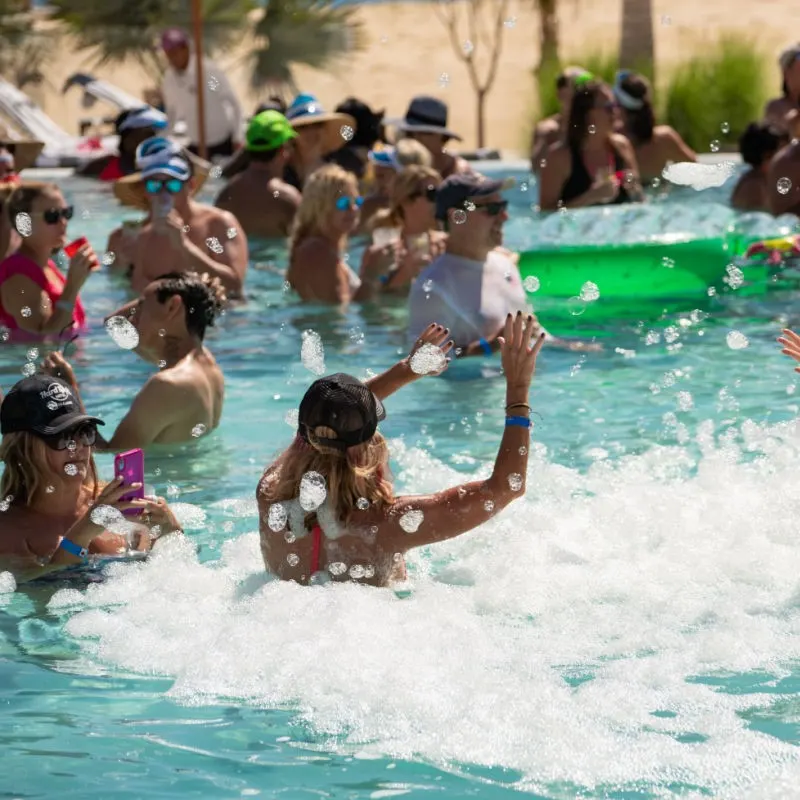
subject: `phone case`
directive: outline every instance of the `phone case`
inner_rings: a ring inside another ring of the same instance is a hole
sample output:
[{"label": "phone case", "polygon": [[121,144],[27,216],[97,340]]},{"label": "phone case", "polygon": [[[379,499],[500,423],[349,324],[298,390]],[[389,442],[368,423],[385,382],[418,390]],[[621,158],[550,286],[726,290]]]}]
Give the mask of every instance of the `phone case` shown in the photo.
[{"label": "phone case", "polygon": [[[122,477],[125,485],[136,483],[142,484],[139,488],[127,493],[120,498],[122,502],[131,500],[144,498],[144,455],[142,449],[135,449],[116,455],[114,464],[116,477]],[[140,514],[138,510],[132,509],[123,513],[133,515]]]}]

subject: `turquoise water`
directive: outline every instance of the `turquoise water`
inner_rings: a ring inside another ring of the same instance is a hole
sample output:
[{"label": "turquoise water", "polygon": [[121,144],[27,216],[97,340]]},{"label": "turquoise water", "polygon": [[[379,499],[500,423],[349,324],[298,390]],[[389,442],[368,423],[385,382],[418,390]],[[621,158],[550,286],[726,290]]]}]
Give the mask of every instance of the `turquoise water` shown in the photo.
[{"label": "turquoise water", "polygon": [[[303,331],[317,331],[324,345],[326,371],[381,371],[405,352],[403,304],[338,311],[302,306],[283,287],[284,255],[280,247],[254,252],[245,305],[229,311],[207,338],[227,376],[226,408],[221,428],[180,452],[148,454],[147,480],[176,505],[190,539],[165,546],[148,564],[111,564],[104,582],[41,586],[0,595],[0,735],[5,746],[0,796],[47,798],[285,797],[289,798],[486,797],[788,797],[797,786],[800,707],[797,462],[800,445],[796,375],[773,341],[782,326],[800,323],[792,290],[745,297],[733,292],[663,319],[611,321],[601,330],[604,352],[587,356],[546,349],[531,397],[538,412],[526,497],[489,524],[453,542],[414,554],[409,585],[396,593],[355,586],[303,587],[265,582],[257,544],[254,493],[262,468],[292,437],[291,413],[312,376],[299,359]],[[423,380],[389,400],[385,431],[392,441],[394,474],[402,491],[427,492],[488,471],[501,433],[503,385],[492,364],[456,363],[447,378]],[[529,210],[534,189],[519,186],[507,238],[511,247],[580,239],[614,241],[681,229],[718,235],[729,227],[774,234],[776,223],[757,215],[739,218],[723,206],[725,190],[674,192],[610,218],[598,210],[538,220]],[[93,277],[83,294],[93,325],[74,358],[88,405],[114,427],[150,369],[105,336],[100,320],[127,297],[124,284],[102,273]],[[63,185],[82,212],[70,227],[101,249],[120,212],[98,185],[68,179]],[[0,357],[0,384],[6,387],[20,376],[27,349],[6,347]],[[749,346],[732,350],[729,333],[743,333]],[[112,461],[101,456],[101,474],[111,476]]]}]

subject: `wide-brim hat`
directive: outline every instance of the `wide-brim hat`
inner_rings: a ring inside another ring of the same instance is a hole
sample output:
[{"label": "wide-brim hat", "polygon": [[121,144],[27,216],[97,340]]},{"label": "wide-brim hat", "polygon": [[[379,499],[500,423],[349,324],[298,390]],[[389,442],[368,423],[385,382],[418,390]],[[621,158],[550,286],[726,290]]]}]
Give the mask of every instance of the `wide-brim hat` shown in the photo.
[{"label": "wide-brim hat", "polygon": [[[137,208],[144,211],[149,211],[150,207],[144,185],[144,180],[140,171],[118,179],[113,183],[113,190],[114,194],[121,204],[125,206]],[[182,155],[192,164],[194,185],[192,191],[192,196],[196,195],[202,188],[209,176],[212,164],[188,151],[183,151]]]},{"label": "wide-brim hat", "polygon": [[[315,96],[308,94],[300,94],[285,111],[285,116],[294,129],[298,131],[304,127],[320,124],[324,126],[323,141],[323,154],[334,152],[348,143],[358,127],[355,118],[348,114],[340,112],[326,112]],[[351,136],[345,136],[342,131],[347,128],[351,129]]]},{"label": "wide-brim hat", "polygon": [[448,112],[447,105],[436,98],[427,96],[419,96],[413,98],[407,110],[405,117],[385,120],[385,125],[391,125],[405,133],[429,133],[438,134],[461,142],[463,137],[448,128],[447,122]]},{"label": "wide-brim hat", "polygon": [[15,140],[5,137],[0,137],[0,148],[4,148],[13,154],[15,162],[15,171],[19,172],[24,169],[34,167],[36,160],[44,148],[44,142],[31,140]]}]

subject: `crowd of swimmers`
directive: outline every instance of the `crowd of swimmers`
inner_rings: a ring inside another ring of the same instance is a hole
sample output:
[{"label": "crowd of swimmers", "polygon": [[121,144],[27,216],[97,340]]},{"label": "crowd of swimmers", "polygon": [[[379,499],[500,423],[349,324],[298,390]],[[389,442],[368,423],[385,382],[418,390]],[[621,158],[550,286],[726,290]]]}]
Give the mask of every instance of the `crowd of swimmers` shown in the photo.
[{"label": "crowd of swimmers", "polygon": [[[531,428],[529,389],[542,345],[589,351],[597,345],[552,337],[537,321],[522,284],[515,254],[503,247],[509,182],[484,176],[448,148],[461,137],[448,126],[448,106],[434,97],[414,97],[402,118],[390,119],[351,97],[329,113],[312,94],[300,94],[287,106],[273,97],[249,119],[243,143],[222,141],[218,155],[232,154],[222,171],[225,183],[212,206],[197,200],[213,166],[173,138],[168,114],[150,106],[125,110],[116,121],[120,152],[84,166],[81,176],[109,183],[121,206],[140,210],[141,218],[112,230],[102,260],[85,239],[69,244],[68,227],[75,211],[56,184],[20,180],[14,154],[0,149],[0,339],[14,346],[36,343],[43,353],[40,368],[6,390],[0,409],[0,567],[25,582],[99,556],[146,553],[164,536],[180,534],[180,524],[163,497],[127,498],[133,486],[100,480],[92,454],[181,444],[218,427],[223,413],[225,377],[203,339],[228,304],[245,302],[250,240],[279,237],[288,240],[287,282],[302,301],[330,305],[397,299],[408,306],[408,355],[368,382],[340,373],[314,381],[299,403],[297,432],[287,449],[265,470],[256,490],[265,568],[277,577],[306,583],[348,579],[383,586],[404,576],[407,550],[459,535],[486,521],[524,493]],[[531,156],[544,210],[641,201],[645,185],[671,162],[696,160],[675,130],[655,123],[650,86],[642,76],[621,72],[611,87],[578,67],[566,69],[557,82],[562,111],[537,126]],[[491,476],[427,496],[395,496],[387,446],[378,428],[390,396],[412,382],[444,372],[452,358],[488,358],[499,352],[506,386],[504,430]],[[88,330],[80,291],[101,267],[128,278],[130,292],[106,323],[135,330],[135,354],[153,367],[113,433],[82,403],[80,378],[62,346]],[[783,57],[786,101],[769,104],[769,125],[792,131],[800,95],[799,47]],[[773,128],[757,127],[743,136],[743,151],[763,154]],[[163,40],[179,69],[189,44],[172,33]],[[800,337],[787,330],[780,339],[784,352],[800,362]],[[347,262],[351,237],[367,238],[360,265]],[[737,191],[749,198],[754,178],[747,173]],[[771,165],[788,156],[775,148]],[[64,272],[54,260],[64,250]]]}]

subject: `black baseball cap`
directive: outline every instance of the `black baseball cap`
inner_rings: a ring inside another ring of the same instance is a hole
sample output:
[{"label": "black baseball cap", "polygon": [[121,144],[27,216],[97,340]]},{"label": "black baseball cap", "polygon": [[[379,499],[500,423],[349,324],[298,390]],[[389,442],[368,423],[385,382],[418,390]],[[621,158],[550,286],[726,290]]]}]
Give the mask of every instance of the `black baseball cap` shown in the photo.
[{"label": "black baseball cap", "polygon": [[31,432],[44,436],[49,436],[61,433],[82,422],[90,422],[103,425],[103,421],[98,418],[84,413],[72,387],[61,379],[44,375],[36,375],[22,379],[11,388],[4,398],[0,407],[0,433],[5,434],[15,432]]},{"label": "black baseball cap", "polygon": [[436,218],[440,220],[446,220],[448,211],[455,208],[462,209],[469,198],[485,196],[511,188],[515,182],[513,178],[497,179],[490,179],[476,173],[453,174],[441,183],[436,192]]},{"label": "black baseball cap", "polygon": [[375,433],[379,422],[386,417],[384,406],[363,382],[342,372],[316,380],[309,388],[300,403],[298,433],[304,440],[308,442],[308,431],[324,425],[336,432],[336,438],[327,438],[318,440],[328,446],[342,450],[367,442]]}]

